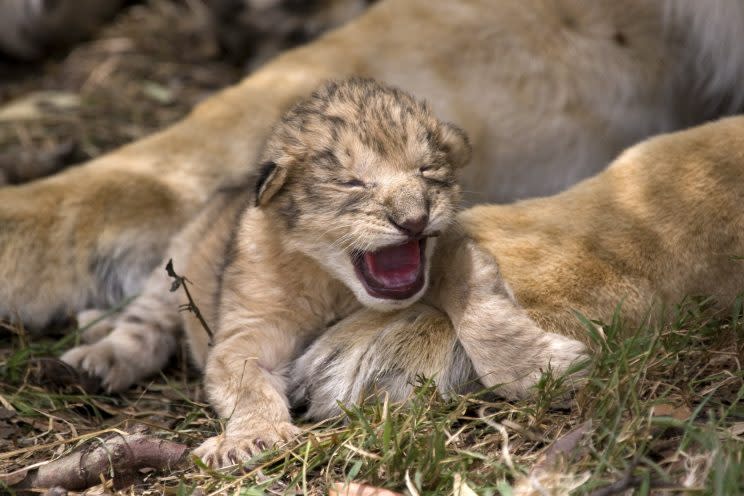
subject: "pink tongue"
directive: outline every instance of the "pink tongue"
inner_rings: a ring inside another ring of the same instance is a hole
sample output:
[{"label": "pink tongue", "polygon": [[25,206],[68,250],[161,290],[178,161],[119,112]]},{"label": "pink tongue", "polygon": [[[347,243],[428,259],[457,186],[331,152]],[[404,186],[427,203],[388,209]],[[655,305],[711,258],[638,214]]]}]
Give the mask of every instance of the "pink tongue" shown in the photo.
[{"label": "pink tongue", "polygon": [[407,286],[415,282],[418,276],[421,262],[420,257],[419,240],[413,240],[405,244],[384,248],[374,252],[365,252],[364,258],[370,274],[376,281],[387,287],[396,287]]}]

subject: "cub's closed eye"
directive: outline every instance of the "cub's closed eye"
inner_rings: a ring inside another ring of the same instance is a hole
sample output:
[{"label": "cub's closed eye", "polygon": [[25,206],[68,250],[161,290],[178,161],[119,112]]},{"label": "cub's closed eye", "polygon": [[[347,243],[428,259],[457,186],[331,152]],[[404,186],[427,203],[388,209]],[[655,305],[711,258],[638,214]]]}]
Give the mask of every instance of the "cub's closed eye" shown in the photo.
[{"label": "cub's closed eye", "polygon": [[435,166],[428,165],[419,167],[419,173],[425,176],[434,176],[446,173],[446,170],[440,166]]},{"label": "cub's closed eye", "polygon": [[449,186],[453,185],[453,180],[450,176],[448,169],[443,167],[425,166],[419,167],[419,173],[423,179],[431,183],[440,185]]},{"label": "cub's closed eye", "polygon": [[340,182],[339,184],[346,187],[353,188],[362,188],[366,187],[366,185],[363,181],[356,179],[350,179],[352,180],[344,181]]}]

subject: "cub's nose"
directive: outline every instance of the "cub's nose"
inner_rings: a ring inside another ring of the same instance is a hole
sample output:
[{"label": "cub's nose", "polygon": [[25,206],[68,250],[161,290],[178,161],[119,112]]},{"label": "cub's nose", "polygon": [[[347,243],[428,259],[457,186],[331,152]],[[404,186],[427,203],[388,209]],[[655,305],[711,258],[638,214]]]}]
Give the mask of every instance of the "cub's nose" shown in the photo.
[{"label": "cub's nose", "polygon": [[405,218],[398,221],[392,218],[389,219],[394,226],[409,236],[414,237],[421,235],[427,226],[429,219],[428,214],[420,215],[422,216]]}]

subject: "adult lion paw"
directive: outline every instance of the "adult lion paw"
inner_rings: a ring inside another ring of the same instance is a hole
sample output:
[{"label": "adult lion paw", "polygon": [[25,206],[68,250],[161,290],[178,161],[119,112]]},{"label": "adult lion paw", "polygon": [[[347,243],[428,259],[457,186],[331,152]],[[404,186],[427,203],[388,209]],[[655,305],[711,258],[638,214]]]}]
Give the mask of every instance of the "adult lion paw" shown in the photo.
[{"label": "adult lion paw", "polygon": [[100,379],[104,388],[111,393],[125,390],[138,381],[162,369],[166,364],[176,345],[176,337],[169,327],[159,323],[146,321],[140,318],[135,322],[117,322],[115,328],[107,335],[96,342],[76,347],[63,354],[61,360]]},{"label": "adult lion paw", "polygon": [[138,365],[141,361],[141,357],[135,354],[147,353],[146,349],[135,352],[127,347],[119,347],[115,341],[106,337],[93,344],[77,346],[68,351],[61,356],[61,360],[76,368],[100,379],[104,389],[109,392],[119,392],[127,389],[143,376],[142,372]]},{"label": "adult lion paw", "polygon": [[299,428],[289,422],[274,422],[263,421],[251,423],[250,427],[209,438],[192,452],[211,468],[219,468],[238,464],[276,445],[285,443],[298,436],[301,432]]}]

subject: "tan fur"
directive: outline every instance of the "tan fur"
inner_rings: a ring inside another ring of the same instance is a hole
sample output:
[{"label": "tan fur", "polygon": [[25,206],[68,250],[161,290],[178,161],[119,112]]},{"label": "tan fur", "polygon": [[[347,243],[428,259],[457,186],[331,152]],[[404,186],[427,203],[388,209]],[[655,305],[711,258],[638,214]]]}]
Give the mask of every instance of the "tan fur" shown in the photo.
[{"label": "tan fur", "polygon": [[[553,193],[601,169],[619,150],[651,134],[697,122],[738,102],[744,63],[717,46],[720,39],[739,41],[744,6],[723,0],[700,2],[529,0],[455,2],[414,0],[383,0],[356,20],[313,43],[279,57],[236,86],[206,101],[182,122],[165,131],[57,176],[24,186],[0,188],[0,315],[38,327],[86,308],[109,306],[143,289],[152,296],[163,294],[162,256],[175,258],[177,270],[189,257],[188,235],[171,240],[183,226],[209,231],[210,223],[197,216],[221,186],[240,184],[257,169],[259,150],[281,112],[327,79],[362,73],[392,83],[430,101],[436,114],[462,125],[473,139],[474,161],[461,177],[470,202],[508,200]],[[541,279],[525,283],[542,262],[539,252],[520,268],[516,254],[500,266],[488,262],[489,253],[500,254],[501,237],[487,237],[493,223],[472,220],[482,214],[486,220],[515,208],[515,232],[537,220],[522,225],[521,208],[552,218],[546,202],[465,213],[462,223],[473,226],[483,244],[452,242],[453,258],[473,276],[436,280],[430,298],[419,304],[445,310],[477,374],[487,383],[505,382],[506,394],[523,395],[538,371],[556,358],[562,367],[582,352],[582,345],[565,337],[543,333],[540,326],[573,335],[565,305],[558,310],[543,298]],[[107,378],[110,389],[124,388],[140,375],[158,368],[172,348],[174,321],[163,322],[158,310],[172,304],[168,295],[153,307],[139,307],[158,298],[138,299],[132,308],[141,308],[147,319],[136,313],[122,316],[121,329],[137,327],[128,345],[72,360]],[[614,309],[613,297],[631,292],[668,297],[702,285],[704,269],[724,266],[698,260],[692,271],[679,265],[667,284],[654,288],[621,265],[588,265],[582,275],[589,282],[613,283],[612,291],[584,294],[568,268],[545,280],[567,306],[576,297],[579,309],[607,303]],[[570,249],[584,245],[602,261],[610,241],[598,242],[589,229],[579,245],[569,243],[557,254],[549,252],[552,265],[570,261]],[[140,355],[135,375],[114,368],[142,346],[155,347],[153,355]],[[642,216],[647,197],[627,194],[629,205],[620,213]],[[426,371],[441,369],[433,360],[455,361],[453,353],[430,350],[433,362],[410,366]],[[687,236],[691,256],[708,257],[718,249]],[[720,144],[710,132],[698,140],[693,133],[676,138],[708,151],[707,141]],[[640,257],[658,246],[641,244],[612,256]],[[408,328],[386,314],[380,328],[393,329],[391,340]],[[647,168],[668,153],[677,159],[689,159],[671,147],[658,157],[636,159]],[[488,340],[489,319],[511,330]],[[540,239],[562,239],[558,224],[548,225]],[[570,210],[586,229],[594,224],[576,212],[579,201],[568,199]],[[520,245],[504,246],[504,253],[533,247],[527,234]],[[634,230],[623,231],[619,213],[612,231],[631,240]],[[663,183],[677,177],[672,165],[655,179]],[[343,342],[344,321],[327,335]],[[498,271],[513,288],[516,304],[507,284],[492,282]],[[533,343],[539,344],[535,359],[514,362],[513,356],[532,357]],[[633,265],[635,271],[660,270],[658,266]],[[454,346],[442,331],[439,346]],[[327,412],[327,396],[319,396],[319,408]],[[712,161],[689,158],[696,165],[710,166]],[[435,325],[437,314],[427,314],[426,325]],[[278,437],[294,432],[283,423]],[[388,381],[400,386],[400,381],[388,371]],[[724,145],[736,143],[725,131]],[[604,188],[593,187],[589,193],[604,194]],[[710,6],[726,5],[725,15]],[[459,300],[439,297],[460,294]],[[645,158],[644,144],[636,152]],[[111,336],[120,332],[116,323]]]},{"label": "tan fur", "polygon": [[736,260],[744,251],[744,118],[731,118],[691,130],[655,138],[630,149],[613,162],[607,170],[559,195],[505,206],[480,206],[463,213],[459,220],[471,237],[495,258],[504,278],[513,288],[516,298],[541,327],[587,341],[571,310],[576,310],[592,318],[610,320],[617,304],[622,303],[622,315],[633,324],[638,324],[652,303],[676,304],[689,295],[714,296],[721,306],[729,305],[744,289],[744,264]]},{"label": "tan fur", "polygon": [[190,221],[219,186],[242,181],[257,163],[257,154],[273,123],[287,107],[326,80],[361,73],[394,84],[430,101],[437,115],[462,125],[473,141],[474,161],[461,178],[469,202],[500,201],[553,193],[601,169],[621,149],[650,134],[687,125],[736,100],[744,65],[719,46],[737,47],[744,8],[727,0],[705,4],[691,1],[603,0],[588,3],[577,0],[514,0],[459,2],[412,0],[382,0],[352,22],[310,44],[280,56],[237,85],[203,102],[187,119],[165,131],[46,180],[24,186],[0,188],[0,315],[37,329],[86,308],[111,306],[141,290],[151,270],[159,270],[171,237]]},{"label": "tan fur", "polygon": [[[517,305],[501,281],[492,261],[456,229],[444,237],[444,247],[437,249],[436,237],[449,227],[460,194],[453,173],[470,158],[468,143],[457,127],[435,120],[426,107],[400,91],[366,80],[356,79],[327,85],[284,115],[269,139],[262,159],[267,165],[257,186],[257,208],[247,208],[238,220],[234,241],[228,241],[225,270],[219,275],[217,311],[210,312],[216,330],[213,348],[204,347],[204,330],[192,320],[186,328],[196,362],[204,365],[207,393],[218,414],[229,419],[224,434],[206,441],[195,453],[211,466],[234,463],[299,433],[289,415],[288,378],[294,398],[311,402],[311,415],[324,417],[336,410],[335,397],[359,401],[378,387],[398,400],[418,374],[435,377],[444,392],[478,387],[479,382],[499,386],[502,394],[522,397],[551,364],[559,373],[584,353],[582,344],[542,331]],[[404,299],[382,298],[365,289],[351,262],[358,250],[369,251],[406,242],[411,236],[400,228],[407,218],[427,218],[420,234],[427,237],[423,288]],[[401,315],[391,313],[381,337],[370,343],[358,329],[363,326],[374,332],[374,316],[359,305],[389,311],[407,307],[419,300],[428,287],[430,257],[435,256],[434,285],[422,305]],[[324,374],[340,374],[318,395],[315,356],[330,353],[335,361],[354,360],[345,367],[323,370]],[[216,275],[196,264],[187,268],[197,283]],[[383,375],[390,370],[405,370],[405,376],[386,382]],[[473,346],[473,342],[489,339],[498,344],[499,354],[491,347]],[[436,317],[426,304],[435,305],[446,313]],[[304,353],[308,343],[319,336],[311,351]],[[219,252],[207,255],[207,260],[219,259]],[[449,330],[450,321],[459,340]],[[339,319],[334,329],[324,330]]]},{"label": "tan fur", "polygon": [[[467,367],[457,369],[446,356],[456,336],[480,381],[508,395],[523,395],[544,369],[536,358],[543,353],[558,372],[582,352],[581,343],[590,344],[589,334],[574,312],[580,312],[590,319],[611,320],[616,308],[629,329],[649,318],[654,319],[689,295],[710,295],[723,308],[744,292],[744,215],[744,117],[735,117],[687,131],[651,139],[626,151],[602,173],[556,196],[501,206],[478,206],[459,215],[463,231],[438,247],[438,257],[445,262],[443,276],[431,289],[440,311],[411,308],[398,314],[376,314],[370,310],[365,316],[366,331],[360,334],[357,323],[342,321],[320,339],[300,358],[297,379],[312,416],[323,417],[336,412],[335,401],[358,402],[357,387],[369,383],[368,377],[382,376],[393,399],[403,399],[410,390],[410,377],[422,367],[409,357],[408,344],[421,328],[438,339],[416,339],[430,357],[425,367],[457,392],[469,387]],[[359,373],[359,355],[373,349],[375,360]],[[405,319],[411,311],[427,317],[430,327]],[[459,383],[451,383],[452,374],[460,374]]]},{"label": "tan fur", "polygon": [[[62,359],[101,378],[103,386],[109,391],[119,391],[125,389],[138,380],[162,369],[177,347],[177,338],[185,324],[198,327],[201,332],[192,333],[193,346],[207,348],[208,342],[207,335],[193,315],[187,312],[179,313],[179,306],[189,303],[182,292],[170,292],[172,281],[165,270],[157,270],[150,275],[141,294],[118,315],[108,317],[89,328],[83,335],[85,343],[66,352]],[[250,188],[239,187],[217,192],[205,208],[170,244],[168,251],[177,273],[183,273],[186,267],[198,267],[202,275],[190,290],[210,321],[214,318],[216,283],[215,275],[223,271],[222,255],[232,227],[240,210],[245,207]],[[77,319],[81,327],[101,316],[100,312],[88,310],[78,314]]]}]

